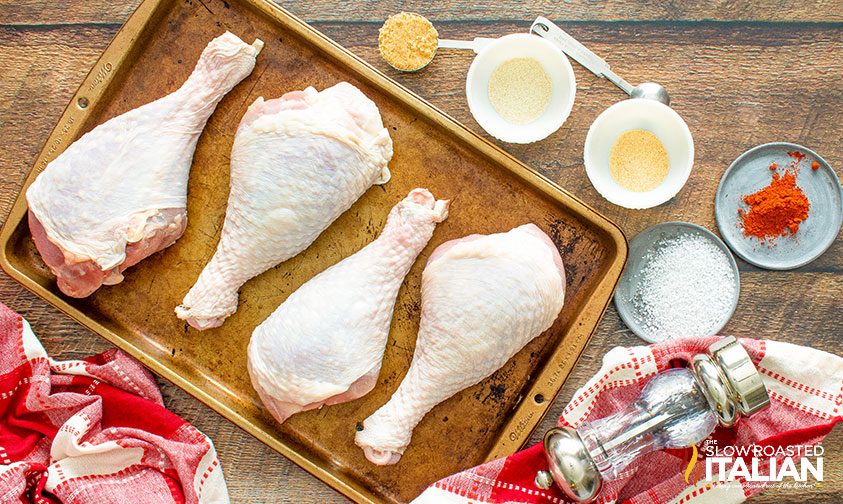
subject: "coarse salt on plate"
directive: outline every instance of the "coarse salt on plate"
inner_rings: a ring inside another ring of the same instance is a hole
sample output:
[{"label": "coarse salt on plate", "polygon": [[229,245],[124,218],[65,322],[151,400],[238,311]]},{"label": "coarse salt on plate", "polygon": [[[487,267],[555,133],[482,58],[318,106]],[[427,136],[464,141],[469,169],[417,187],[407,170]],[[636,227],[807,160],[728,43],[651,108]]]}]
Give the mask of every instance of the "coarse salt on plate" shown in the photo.
[{"label": "coarse salt on plate", "polygon": [[685,222],[669,222],[654,226],[640,233],[630,243],[630,256],[627,269],[619,284],[614,300],[622,321],[637,335],[650,343],[680,337],[713,335],[720,331],[732,316],[736,307],[740,289],[739,274],[735,260],[724,243],[706,228]]}]

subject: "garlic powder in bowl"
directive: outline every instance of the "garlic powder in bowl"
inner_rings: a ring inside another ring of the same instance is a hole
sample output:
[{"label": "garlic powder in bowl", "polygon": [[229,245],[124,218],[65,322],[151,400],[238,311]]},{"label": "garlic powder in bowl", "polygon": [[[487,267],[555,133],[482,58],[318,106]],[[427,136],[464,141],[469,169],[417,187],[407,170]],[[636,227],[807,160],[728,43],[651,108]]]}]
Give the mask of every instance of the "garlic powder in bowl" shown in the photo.
[{"label": "garlic powder in bowl", "polygon": [[510,34],[487,43],[481,47],[469,69],[466,80],[466,92],[469,108],[475,120],[489,135],[506,142],[524,144],[542,140],[560,128],[570,114],[576,96],[576,84],[573,69],[565,54],[549,41],[538,36],[529,34]]},{"label": "garlic powder in bowl", "polygon": [[670,165],[669,158],[664,146],[656,135],[646,130],[636,129],[621,134],[615,142],[610,153],[609,164],[610,173],[613,179],[625,189],[636,192],[650,191],[657,188],[667,176]]},{"label": "garlic powder in bowl", "polygon": [[[630,98],[614,104],[601,113],[593,122],[586,137],[583,152],[583,159],[587,176],[598,193],[612,203],[626,208],[637,209],[651,208],[664,203],[677,195],[690,177],[694,160],[694,142],[688,126],[675,110],[655,100],[640,98]],[[664,168],[665,161],[667,165],[666,174]]]}]

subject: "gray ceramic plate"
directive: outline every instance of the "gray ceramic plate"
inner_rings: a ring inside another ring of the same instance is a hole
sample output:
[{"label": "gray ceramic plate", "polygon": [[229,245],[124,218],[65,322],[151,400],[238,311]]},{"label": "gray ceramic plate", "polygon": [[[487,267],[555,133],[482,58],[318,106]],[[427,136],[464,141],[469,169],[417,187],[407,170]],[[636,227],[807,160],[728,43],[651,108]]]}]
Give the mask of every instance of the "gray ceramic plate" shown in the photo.
[{"label": "gray ceramic plate", "polygon": [[[843,192],[836,174],[824,159],[811,150],[797,144],[777,142],[757,146],[747,151],[735,160],[722,176],[715,198],[715,215],[721,236],[736,254],[749,263],[765,269],[782,270],[797,268],[809,263],[824,253],[834,241],[843,222]],[[776,238],[775,246],[763,245],[757,238],[744,236],[737,209],[746,207],[742,200],[745,195],[759,191],[770,183],[772,173],[769,167],[773,162],[782,167],[790,166],[791,160],[788,151],[798,151],[806,155],[800,165],[797,183],[807,197],[811,205],[807,219],[801,224],[798,233]],[[813,162],[819,163],[819,169],[815,171],[810,168]]]},{"label": "gray ceramic plate", "polygon": [[728,247],[717,236],[707,229],[698,225],[686,222],[667,222],[650,227],[637,235],[630,242],[629,258],[626,269],[618,285],[614,298],[614,303],[622,320],[631,331],[644,340],[653,343],[660,341],[650,334],[636,322],[636,310],[632,300],[634,294],[637,290],[640,279],[640,273],[645,264],[644,257],[648,252],[656,247],[663,241],[680,235],[684,233],[699,235],[709,240],[722,250],[729,260],[734,277],[735,300],[730,309],[724,316],[722,321],[711,331],[711,335],[718,333],[731,318],[736,308],[740,290],[740,280],[738,268],[734,258]]}]

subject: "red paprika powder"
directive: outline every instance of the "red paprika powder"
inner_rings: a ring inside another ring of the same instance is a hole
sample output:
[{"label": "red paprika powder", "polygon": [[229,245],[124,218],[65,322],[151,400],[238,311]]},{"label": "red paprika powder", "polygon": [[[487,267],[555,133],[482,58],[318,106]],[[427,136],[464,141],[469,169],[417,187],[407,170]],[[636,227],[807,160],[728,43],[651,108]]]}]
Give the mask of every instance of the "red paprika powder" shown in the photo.
[{"label": "red paprika powder", "polygon": [[808,217],[810,203],[802,190],[796,183],[796,174],[788,169],[781,173],[774,173],[770,184],[766,187],[755,193],[745,196],[743,200],[749,208],[738,210],[745,236],[753,236],[764,242],[789,233],[794,234],[798,232],[800,224]]}]

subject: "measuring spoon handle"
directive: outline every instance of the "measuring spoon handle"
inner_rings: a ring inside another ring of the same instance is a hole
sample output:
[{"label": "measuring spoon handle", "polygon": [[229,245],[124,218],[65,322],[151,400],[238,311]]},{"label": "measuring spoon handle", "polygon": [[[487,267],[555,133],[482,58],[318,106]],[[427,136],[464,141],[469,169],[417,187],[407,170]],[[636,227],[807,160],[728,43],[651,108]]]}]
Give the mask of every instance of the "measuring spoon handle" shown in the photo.
[{"label": "measuring spoon handle", "polygon": [[446,39],[439,39],[438,44],[438,48],[471,50],[478,54],[488,43],[496,39],[479,37],[469,41]]},{"label": "measuring spoon handle", "polygon": [[629,95],[634,87],[612,71],[606,61],[601,58],[551,21],[544,17],[538,17],[531,26],[531,32],[549,40],[566,54],[596,75],[608,79]]}]

